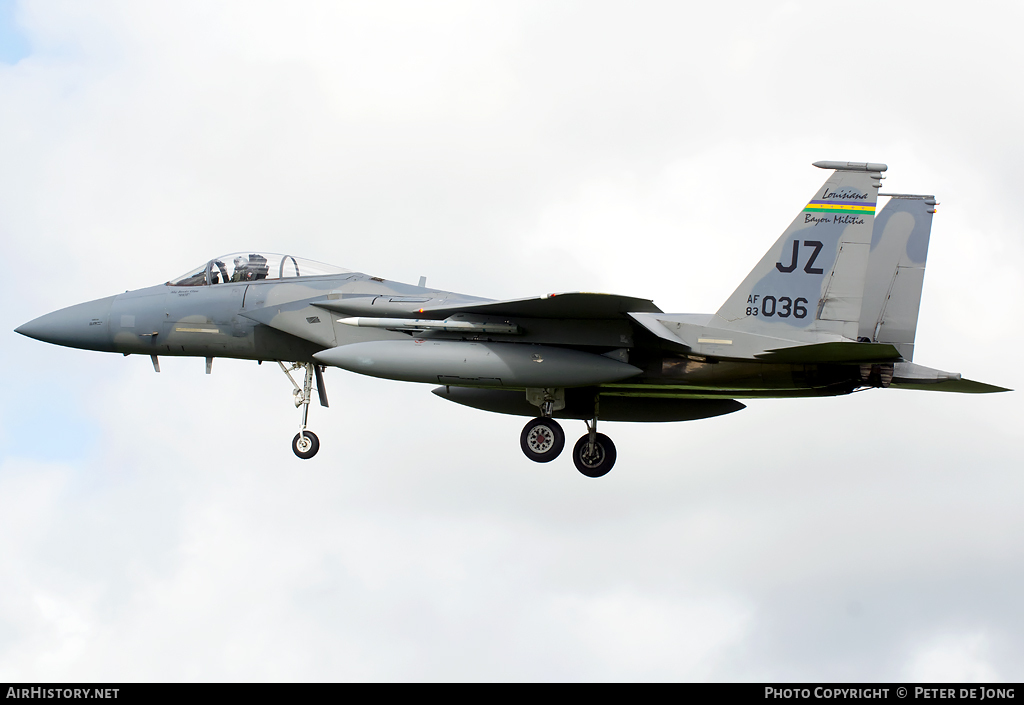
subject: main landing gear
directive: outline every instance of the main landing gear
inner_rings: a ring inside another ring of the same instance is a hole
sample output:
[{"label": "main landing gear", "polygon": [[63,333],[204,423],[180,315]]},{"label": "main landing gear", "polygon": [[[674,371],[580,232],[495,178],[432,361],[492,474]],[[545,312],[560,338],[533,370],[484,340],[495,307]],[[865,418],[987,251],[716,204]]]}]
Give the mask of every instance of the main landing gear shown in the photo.
[{"label": "main landing gear", "polygon": [[[531,394],[532,390],[527,393],[528,399],[536,398],[541,411],[541,416],[528,422],[521,433],[521,447],[526,457],[535,462],[544,463],[552,461],[562,452],[565,442],[565,435],[560,425],[550,416],[556,408],[555,395],[552,390],[542,390],[544,394],[538,393]],[[598,405],[595,399],[594,419],[585,422],[588,431],[576,443],[573,449],[573,460],[576,467],[583,475],[593,478],[602,477],[612,469],[616,459],[616,449],[610,438],[603,434],[597,432]],[[558,408],[564,408],[564,396],[560,395],[562,403]]]},{"label": "main landing gear", "polygon": [[561,427],[554,419],[541,417],[531,420],[524,428],[521,435],[521,447],[525,455],[535,462],[544,463],[552,461],[562,452],[565,442],[565,434]]},{"label": "main landing gear", "polygon": [[[316,455],[320,447],[319,438],[311,431],[307,430],[308,413],[314,377],[321,407],[329,407],[321,367],[312,363],[292,363],[290,367],[279,361],[279,366],[292,383],[294,388],[293,394],[296,407],[302,406],[301,426],[299,433],[293,438],[292,447],[294,454],[302,459],[310,459]],[[301,388],[292,377],[291,372],[304,367],[304,382]]]},{"label": "main landing gear", "polygon": [[586,421],[588,432],[578,440],[573,449],[573,460],[576,467],[583,475],[593,478],[601,477],[607,474],[612,468],[616,459],[616,449],[610,438],[603,434],[596,432],[596,417],[591,423]]}]

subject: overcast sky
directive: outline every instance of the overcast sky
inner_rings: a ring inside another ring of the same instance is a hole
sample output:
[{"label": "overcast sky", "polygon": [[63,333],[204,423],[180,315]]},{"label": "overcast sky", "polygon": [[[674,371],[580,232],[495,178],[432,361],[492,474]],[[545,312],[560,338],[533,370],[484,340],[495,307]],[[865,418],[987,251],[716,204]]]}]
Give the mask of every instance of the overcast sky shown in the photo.
[{"label": "overcast sky", "polygon": [[[239,250],[285,252],[393,279],[499,299],[582,289],[651,298],[667,312],[713,312],[828,176],[809,164],[820,159],[887,162],[885,190],[938,195],[914,361],[1001,386],[1021,389],[1022,311],[1023,11],[1019,3],[603,2],[0,2],[0,341],[0,681],[265,680],[1023,680],[1024,676],[1022,396],[873,390],[843,398],[753,401],[740,414],[681,424],[601,424],[619,448],[616,469],[599,481],[580,476],[567,453],[550,465],[533,464],[518,449],[523,420],[450,405],[420,386],[327,370],[330,409],[310,408],[323,449],[311,462],[296,460],[288,445],[300,422],[288,382],[275,366],[219,359],[208,377],[202,359],[164,358],[156,375],[148,359],[57,348],[13,334],[14,327],[56,308],[166,281],[218,255]],[[567,421],[569,444],[585,429]]]}]

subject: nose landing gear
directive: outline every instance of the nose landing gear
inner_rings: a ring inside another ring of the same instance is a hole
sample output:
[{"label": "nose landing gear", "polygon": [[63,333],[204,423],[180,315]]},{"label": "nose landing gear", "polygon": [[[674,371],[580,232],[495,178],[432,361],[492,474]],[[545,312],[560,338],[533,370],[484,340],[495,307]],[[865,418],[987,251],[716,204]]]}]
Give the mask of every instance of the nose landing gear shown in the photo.
[{"label": "nose landing gear", "polygon": [[[279,361],[279,366],[292,383],[294,388],[293,393],[296,407],[302,406],[302,417],[300,431],[293,439],[292,448],[295,455],[302,459],[310,459],[316,455],[320,447],[319,438],[312,432],[307,430],[308,414],[314,376],[321,406],[329,407],[321,367],[312,363],[292,363],[291,367],[286,367],[284,363]],[[291,372],[304,367],[305,372],[303,387],[299,386],[292,377]]]}]

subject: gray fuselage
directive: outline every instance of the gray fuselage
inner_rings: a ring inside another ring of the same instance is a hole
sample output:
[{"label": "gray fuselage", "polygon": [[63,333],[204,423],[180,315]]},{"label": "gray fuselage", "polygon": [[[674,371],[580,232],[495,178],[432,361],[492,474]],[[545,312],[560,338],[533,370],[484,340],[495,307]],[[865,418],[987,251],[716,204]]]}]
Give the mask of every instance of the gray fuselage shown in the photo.
[{"label": "gray fuselage", "polygon": [[[158,285],[61,309],[27,323],[17,330],[28,336],[71,347],[128,354],[233,358],[276,361],[317,362],[312,355],[331,348],[375,341],[410,341],[410,334],[378,327],[366,328],[340,324],[338,310],[380,311],[389,316],[404,310],[411,314],[428,303],[432,306],[487,302],[481,298],[383,280],[357,272],[323,276],[197,286]],[[511,335],[439,331],[417,332],[417,339],[570,348],[627,362],[634,368],[625,379],[598,385],[601,396],[644,398],[726,398],[820,396],[848,393],[863,383],[859,365],[781,364],[704,358],[670,350],[624,316],[585,320],[515,317],[518,333]],[[490,376],[480,380],[439,375],[433,379],[413,379],[454,386],[524,389],[526,385]]]}]

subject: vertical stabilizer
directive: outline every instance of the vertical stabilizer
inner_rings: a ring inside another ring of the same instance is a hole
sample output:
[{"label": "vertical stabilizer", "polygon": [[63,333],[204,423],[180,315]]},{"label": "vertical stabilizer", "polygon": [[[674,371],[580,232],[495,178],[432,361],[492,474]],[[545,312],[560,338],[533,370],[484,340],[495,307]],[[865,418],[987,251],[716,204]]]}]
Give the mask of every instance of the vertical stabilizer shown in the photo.
[{"label": "vertical stabilizer", "polygon": [[792,223],[717,313],[722,327],[781,337],[805,337],[802,332],[826,332],[856,340],[859,330],[866,269],[868,264],[877,194],[885,164],[841,162],[815,162],[817,167],[835,171],[815,193]]},{"label": "vertical stabilizer", "polygon": [[932,219],[936,203],[934,196],[918,195],[891,194],[891,199],[876,218],[865,282],[865,289],[859,335],[874,342],[882,342],[894,345],[906,360],[912,360]]}]

